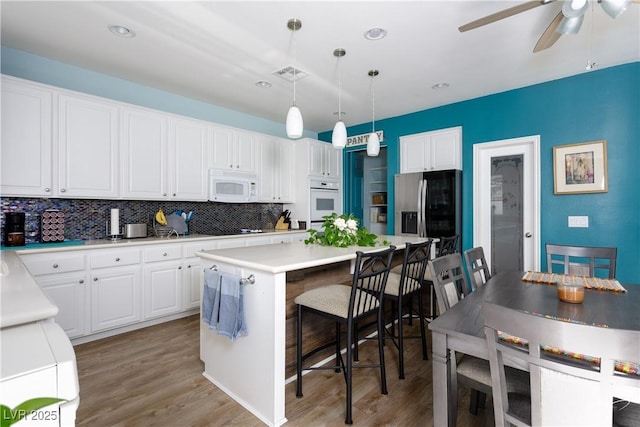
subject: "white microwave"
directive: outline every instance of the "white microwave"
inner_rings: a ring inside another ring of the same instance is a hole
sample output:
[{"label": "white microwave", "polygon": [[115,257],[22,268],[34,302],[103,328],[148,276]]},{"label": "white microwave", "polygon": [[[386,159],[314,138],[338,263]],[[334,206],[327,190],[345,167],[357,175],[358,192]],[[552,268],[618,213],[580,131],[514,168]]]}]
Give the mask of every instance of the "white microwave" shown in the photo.
[{"label": "white microwave", "polygon": [[246,172],[231,171],[220,169],[209,169],[209,200],[217,202],[234,203],[249,203],[257,201],[256,187],[257,185],[257,175],[252,173]]}]

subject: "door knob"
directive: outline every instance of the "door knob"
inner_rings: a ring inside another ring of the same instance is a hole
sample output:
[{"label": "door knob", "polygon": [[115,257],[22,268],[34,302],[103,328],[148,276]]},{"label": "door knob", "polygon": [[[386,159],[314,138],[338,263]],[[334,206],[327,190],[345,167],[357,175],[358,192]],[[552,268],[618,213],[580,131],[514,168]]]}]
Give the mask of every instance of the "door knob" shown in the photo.
[{"label": "door knob", "polygon": [[525,235],[526,238],[530,238],[532,237],[532,233],[531,232],[527,232]]}]

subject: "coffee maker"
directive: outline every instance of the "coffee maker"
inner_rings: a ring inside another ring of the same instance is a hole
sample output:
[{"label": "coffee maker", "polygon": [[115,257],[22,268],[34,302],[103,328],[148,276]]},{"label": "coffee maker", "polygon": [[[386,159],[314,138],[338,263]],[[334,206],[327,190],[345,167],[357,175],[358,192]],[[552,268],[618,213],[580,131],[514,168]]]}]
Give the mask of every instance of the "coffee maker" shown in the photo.
[{"label": "coffee maker", "polygon": [[25,213],[21,212],[5,212],[5,221],[3,241],[5,246],[25,246]]}]

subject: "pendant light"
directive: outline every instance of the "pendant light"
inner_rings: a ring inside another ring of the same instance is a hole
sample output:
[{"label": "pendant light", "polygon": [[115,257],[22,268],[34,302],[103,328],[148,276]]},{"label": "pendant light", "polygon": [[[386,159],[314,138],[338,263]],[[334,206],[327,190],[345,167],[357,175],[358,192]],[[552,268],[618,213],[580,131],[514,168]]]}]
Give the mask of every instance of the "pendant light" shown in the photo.
[{"label": "pendant light", "polygon": [[339,88],[338,119],[334,127],[332,135],[332,144],[334,148],[338,149],[342,149],[346,146],[347,138],[347,134],[345,125],[342,120],[341,101],[341,81],[340,62],[340,58],[347,54],[346,53],[345,49],[339,48],[334,50],[333,54],[338,58],[338,84]]},{"label": "pendant light", "polygon": [[380,149],[380,142],[377,134],[375,130],[375,94],[374,77],[379,74],[379,70],[370,70],[367,74],[371,77],[372,83],[372,133],[370,133],[368,137],[367,148],[367,156],[378,156]]},{"label": "pendant light", "polygon": [[287,21],[287,26],[292,32],[293,56],[294,56],[293,67],[293,104],[289,110],[286,119],[286,132],[288,137],[294,139],[301,138],[303,131],[303,119],[300,110],[296,105],[296,55],[295,46],[293,42],[294,33],[301,28],[302,24],[300,20],[294,18]]}]

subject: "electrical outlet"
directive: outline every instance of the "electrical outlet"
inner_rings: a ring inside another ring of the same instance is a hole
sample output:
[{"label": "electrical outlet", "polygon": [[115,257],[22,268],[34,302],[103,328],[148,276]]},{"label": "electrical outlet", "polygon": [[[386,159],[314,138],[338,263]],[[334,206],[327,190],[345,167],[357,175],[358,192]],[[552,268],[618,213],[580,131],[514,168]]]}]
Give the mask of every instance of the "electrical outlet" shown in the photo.
[{"label": "electrical outlet", "polygon": [[568,227],[575,227],[588,228],[589,226],[589,217],[587,216],[568,216]]}]

